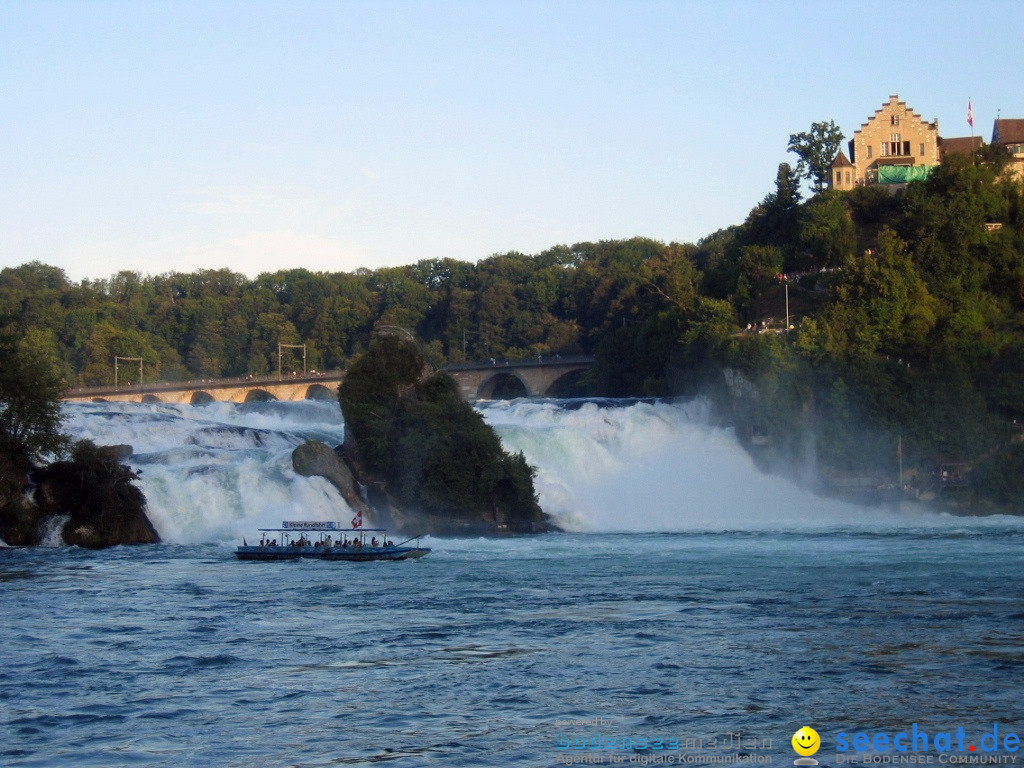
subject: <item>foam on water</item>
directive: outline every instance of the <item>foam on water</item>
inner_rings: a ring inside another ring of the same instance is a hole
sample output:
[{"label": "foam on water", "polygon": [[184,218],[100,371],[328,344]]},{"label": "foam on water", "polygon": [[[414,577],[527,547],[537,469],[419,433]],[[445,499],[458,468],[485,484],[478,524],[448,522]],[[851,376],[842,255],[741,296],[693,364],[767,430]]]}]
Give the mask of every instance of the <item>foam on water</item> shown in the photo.
[{"label": "foam on water", "polygon": [[[1024,525],[1020,518],[958,518],[917,510],[892,511],[865,508],[815,496],[792,482],[761,473],[730,430],[710,425],[702,402],[522,401],[482,403],[479,409],[510,451],[523,451],[528,462],[537,468],[536,485],[541,505],[565,530],[597,532],[836,530],[865,529],[878,532],[937,527],[942,531]],[[220,403],[205,406],[150,404],[67,404],[68,428],[75,438],[89,438],[100,444],[132,444],[134,453],[129,462],[141,472],[139,481],[148,501],[150,516],[164,541],[179,543],[238,542],[261,526],[275,526],[287,518],[348,521],[352,512],[327,480],[297,476],[291,468],[291,451],[307,439],[318,439],[334,447],[344,439],[344,426],[336,403],[308,402],[235,405]]]}]

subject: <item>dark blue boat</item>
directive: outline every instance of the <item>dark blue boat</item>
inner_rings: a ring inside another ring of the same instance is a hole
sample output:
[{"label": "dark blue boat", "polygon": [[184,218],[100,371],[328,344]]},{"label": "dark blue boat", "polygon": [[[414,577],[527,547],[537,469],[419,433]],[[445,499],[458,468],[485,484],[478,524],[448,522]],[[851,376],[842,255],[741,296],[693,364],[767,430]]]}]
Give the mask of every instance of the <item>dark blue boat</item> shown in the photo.
[{"label": "dark blue boat", "polygon": [[259,544],[249,545],[245,542],[235,550],[236,557],[241,560],[275,561],[308,558],[327,560],[361,561],[417,559],[431,552],[429,548],[419,546],[419,537],[413,537],[396,544],[387,538],[385,529],[369,528],[340,528],[337,522],[303,521],[284,521],[281,528],[260,528],[261,539]]}]

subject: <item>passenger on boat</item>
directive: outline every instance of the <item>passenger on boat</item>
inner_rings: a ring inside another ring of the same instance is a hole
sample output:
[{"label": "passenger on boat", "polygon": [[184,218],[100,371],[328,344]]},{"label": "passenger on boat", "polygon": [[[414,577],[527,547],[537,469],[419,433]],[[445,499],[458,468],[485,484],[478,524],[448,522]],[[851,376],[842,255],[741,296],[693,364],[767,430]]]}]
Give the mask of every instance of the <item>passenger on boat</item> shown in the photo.
[{"label": "passenger on boat", "polygon": [[378,540],[374,536],[371,541],[371,546],[373,547],[377,547],[378,545]]}]

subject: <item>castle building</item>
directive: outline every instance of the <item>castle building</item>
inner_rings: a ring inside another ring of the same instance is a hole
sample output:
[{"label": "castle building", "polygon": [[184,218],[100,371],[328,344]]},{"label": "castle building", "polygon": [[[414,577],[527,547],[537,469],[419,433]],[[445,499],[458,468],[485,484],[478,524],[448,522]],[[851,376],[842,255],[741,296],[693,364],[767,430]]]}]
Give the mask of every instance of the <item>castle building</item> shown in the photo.
[{"label": "castle building", "polygon": [[855,132],[848,144],[849,156],[840,151],[832,164],[829,187],[833,189],[844,190],[867,184],[894,184],[923,179],[941,162],[941,140],[938,133],[938,119],[928,123],[895,95],[891,95],[886,103]]},{"label": "castle building", "polygon": [[[957,154],[972,154],[984,145],[981,137],[942,138],[938,133],[938,120],[926,122],[895,95],[891,95],[888,101],[865,122],[848,143],[849,155],[840,150],[831,164],[828,187],[837,190],[850,190],[857,186],[876,184],[899,185],[925,179],[944,159]],[[993,126],[992,143],[1004,145],[1012,156],[1007,173],[1024,183],[1024,119],[996,119]]]}]

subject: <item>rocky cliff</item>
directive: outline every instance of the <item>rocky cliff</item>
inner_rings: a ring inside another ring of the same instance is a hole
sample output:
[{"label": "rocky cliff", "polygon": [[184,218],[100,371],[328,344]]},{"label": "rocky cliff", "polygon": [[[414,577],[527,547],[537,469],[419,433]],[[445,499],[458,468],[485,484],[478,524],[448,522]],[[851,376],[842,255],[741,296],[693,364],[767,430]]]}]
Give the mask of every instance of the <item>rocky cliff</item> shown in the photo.
[{"label": "rocky cliff", "polygon": [[131,454],[131,446],[97,446],[87,440],[75,445],[70,460],[57,462],[32,470],[21,495],[6,499],[0,510],[0,536],[11,546],[33,546],[43,542],[44,532],[52,528],[54,521],[65,520],[59,532],[64,544],[96,549],[122,544],[156,543],[160,538],[145,512],[146,499],[134,482],[137,474],[121,461]]}]

